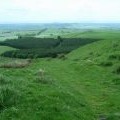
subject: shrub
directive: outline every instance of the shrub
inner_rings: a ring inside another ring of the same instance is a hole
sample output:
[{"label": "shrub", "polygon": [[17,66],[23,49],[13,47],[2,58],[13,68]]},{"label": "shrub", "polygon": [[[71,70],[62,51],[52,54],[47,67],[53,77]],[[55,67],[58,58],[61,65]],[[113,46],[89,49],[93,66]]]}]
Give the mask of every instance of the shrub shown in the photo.
[{"label": "shrub", "polygon": [[58,54],[57,58],[65,60],[66,59],[67,59],[65,55],[66,54],[61,53],[63,54]]}]

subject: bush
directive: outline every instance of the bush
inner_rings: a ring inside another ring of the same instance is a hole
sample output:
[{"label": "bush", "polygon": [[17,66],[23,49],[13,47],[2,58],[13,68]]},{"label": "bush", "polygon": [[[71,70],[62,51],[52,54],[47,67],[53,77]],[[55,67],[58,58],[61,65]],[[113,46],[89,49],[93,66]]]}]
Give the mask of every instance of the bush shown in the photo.
[{"label": "bush", "polygon": [[66,54],[61,53],[63,54],[58,54],[57,58],[60,59],[64,60],[67,59],[65,55]]}]

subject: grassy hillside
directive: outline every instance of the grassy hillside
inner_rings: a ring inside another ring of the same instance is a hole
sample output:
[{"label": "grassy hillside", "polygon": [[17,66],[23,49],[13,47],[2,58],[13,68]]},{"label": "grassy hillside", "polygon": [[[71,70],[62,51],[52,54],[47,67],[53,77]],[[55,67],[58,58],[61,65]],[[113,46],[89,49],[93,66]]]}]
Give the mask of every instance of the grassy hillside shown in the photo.
[{"label": "grassy hillside", "polygon": [[85,46],[73,51],[73,52],[68,55],[69,59],[77,59],[83,60],[85,59],[96,60],[100,59],[99,60],[109,59],[107,58],[111,56],[109,55],[113,55],[118,54],[119,57],[120,51],[120,40],[101,40],[103,41],[94,42],[96,43],[89,44]]},{"label": "grassy hillside", "polygon": [[[15,67],[7,68],[0,68],[0,116],[1,120],[119,120],[120,118],[120,83],[120,39],[118,34],[114,37],[114,32],[109,34],[106,32],[107,35],[105,37],[103,36],[105,40],[99,41],[82,47],[75,50],[71,53],[66,56],[66,59],[58,58],[54,59],[50,58],[40,59],[35,59],[30,62],[23,68]],[[110,40],[108,35],[113,35]],[[96,36],[96,33],[90,37]],[[12,60],[12,61],[14,65],[14,61]],[[21,60],[23,64],[24,61]],[[113,38],[118,38],[116,39],[112,39]]]},{"label": "grassy hillside", "polygon": [[0,54],[1,54],[7,51],[14,50],[15,50],[15,48],[4,46],[0,46]]}]

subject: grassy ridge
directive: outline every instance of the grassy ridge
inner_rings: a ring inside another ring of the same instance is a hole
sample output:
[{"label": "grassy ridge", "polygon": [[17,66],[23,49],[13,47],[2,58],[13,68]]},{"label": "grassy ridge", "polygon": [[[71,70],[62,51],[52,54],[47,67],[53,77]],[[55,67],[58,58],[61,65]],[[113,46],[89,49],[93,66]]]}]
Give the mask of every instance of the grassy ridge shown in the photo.
[{"label": "grassy ridge", "polygon": [[[19,103],[13,107],[8,108],[1,113],[1,120],[9,119],[9,116],[15,119],[19,119],[21,120],[28,119],[32,120],[35,119],[48,120],[46,119],[54,120],[58,119],[59,120],[67,119],[72,120],[78,120],[82,119],[89,120],[105,119],[112,120],[119,120],[120,116],[119,115],[120,106],[119,105],[120,98],[119,93],[119,81],[120,75],[112,72],[115,68],[117,63],[119,66],[119,59],[112,60],[114,66],[101,66],[99,63],[105,60],[104,59],[108,60],[108,51],[109,49],[113,52],[117,51],[118,53],[120,47],[119,46],[114,49],[114,43],[119,44],[120,41],[109,41],[105,40],[85,46],[75,51],[68,55],[68,57],[65,61],[57,59],[52,60],[44,59],[38,59],[34,60],[32,64],[28,67],[21,70],[10,70],[5,72],[4,74],[8,76],[12,79],[12,78],[16,79],[16,84],[19,80],[20,84],[19,88],[22,92],[22,97],[19,98]],[[40,68],[45,70],[44,81],[46,78],[48,82],[43,83],[36,78],[40,77],[35,73],[38,73]],[[89,54],[90,51],[98,53],[102,56],[95,56],[93,52],[93,54]],[[101,55],[102,51],[105,53]],[[3,70],[1,72],[3,75]]]},{"label": "grassy ridge", "polygon": [[[2,120],[12,119],[29,120],[100,120],[104,119],[109,120],[120,120],[120,103],[119,105],[120,97],[119,93],[120,89],[120,68],[119,70],[120,64],[120,39],[112,39],[112,38],[108,40],[107,35],[105,40],[99,41],[82,47],[78,49],[67,55],[65,60],[59,59],[43,58],[45,59],[34,59],[31,64],[23,69],[16,69],[12,68],[10,69],[0,68],[1,79],[0,80],[1,83],[0,86],[1,95],[3,96],[3,91],[10,93],[12,93],[8,96],[12,99],[9,101],[5,94],[2,100],[0,116]],[[117,35],[116,38],[120,38]],[[108,35],[112,35],[110,34],[106,33]]]}]

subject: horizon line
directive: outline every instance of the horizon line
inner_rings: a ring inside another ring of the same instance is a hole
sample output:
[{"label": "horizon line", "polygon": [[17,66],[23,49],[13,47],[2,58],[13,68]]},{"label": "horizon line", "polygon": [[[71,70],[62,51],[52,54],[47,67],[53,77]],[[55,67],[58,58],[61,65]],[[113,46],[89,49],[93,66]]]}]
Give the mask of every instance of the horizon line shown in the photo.
[{"label": "horizon line", "polygon": [[0,25],[5,24],[86,24],[84,23],[89,24],[120,24],[120,22],[7,22],[5,23],[0,23]]}]

